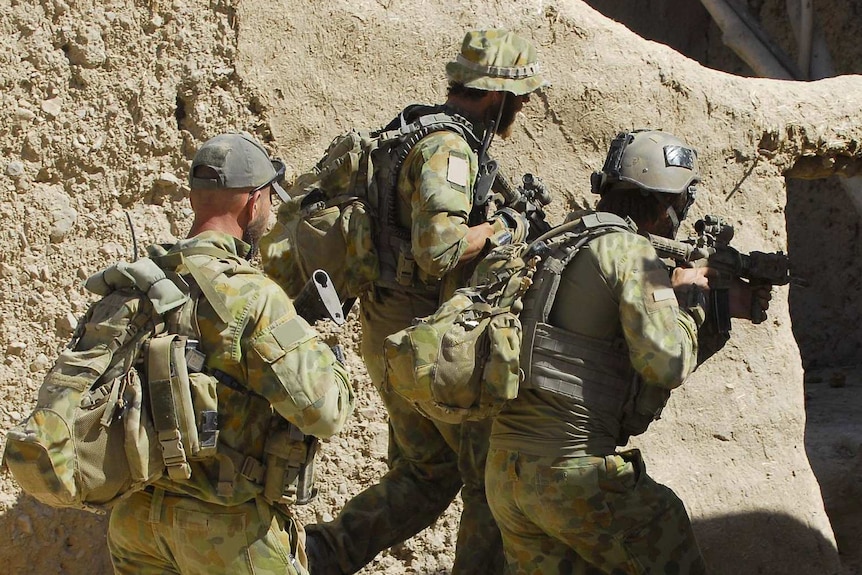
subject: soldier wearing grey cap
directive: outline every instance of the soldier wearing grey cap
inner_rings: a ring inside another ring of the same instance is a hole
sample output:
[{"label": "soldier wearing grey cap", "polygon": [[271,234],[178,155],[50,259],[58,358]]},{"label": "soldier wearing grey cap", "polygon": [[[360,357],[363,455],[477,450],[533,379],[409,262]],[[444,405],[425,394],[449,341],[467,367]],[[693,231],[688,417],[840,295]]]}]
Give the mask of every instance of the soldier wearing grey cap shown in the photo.
[{"label": "soldier wearing grey cap", "polygon": [[189,176],[194,222],[188,237],[171,246],[150,246],[148,255],[165,271],[175,272],[187,282],[194,303],[167,317],[170,331],[197,341],[194,351],[200,366],[198,374],[212,376],[195,382],[210,382],[217,412],[206,419],[209,433],[214,433],[215,454],[188,460],[185,472],[169,471],[149,487],[118,503],[111,512],[107,542],[116,574],[167,573],[206,574],[267,573],[309,575],[300,526],[290,511],[297,498],[297,482],[315,455],[315,437],[329,437],[340,430],[353,411],[354,399],[345,369],[306,321],[298,316],[289,298],[277,284],[246,262],[271,217],[271,194],[285,197],[279,183],[285,172],[280,160],[271,160],[264,148],[248,133],[221,134],[205,142],[194,158]]},{"label": "soldier wearing grey cap", "polygon": [[377,245],[382,271],[373,291],[361,299],[362,355],[389,414],[389,472],[376,483],[349,501],[335,521],[308,527],[309,560],[315,575],[355,573],[385,549],[411,537],[435,521],[461,490],[463,506],[452,574],[502,573],[502,542],[486,501],[483,478],[490,422],[473,422],[457,425],[428,419],[402,397],[383,387],[383,339],[411,324],[413,318],[431,315],[448,293],[466,283],[464,263],[474,259],[489,242],[519,241],[525,237],[527,224],[517,213],[488,217],[476,202],[480,185],[490,173],[487,147],[494,135],[509,136],[516,116],[534,91],[545,85],[533,43],[509,30],[468,31],[456,58],[445,66],[450,85],[444,106],[410,106],[383,129],[388,130],[425,118],[445,117],[458,128],[433,131],[414,144],[399,170],[394,193],[398,225],[408,231],[408,239],[394,238],[385,245]]}]

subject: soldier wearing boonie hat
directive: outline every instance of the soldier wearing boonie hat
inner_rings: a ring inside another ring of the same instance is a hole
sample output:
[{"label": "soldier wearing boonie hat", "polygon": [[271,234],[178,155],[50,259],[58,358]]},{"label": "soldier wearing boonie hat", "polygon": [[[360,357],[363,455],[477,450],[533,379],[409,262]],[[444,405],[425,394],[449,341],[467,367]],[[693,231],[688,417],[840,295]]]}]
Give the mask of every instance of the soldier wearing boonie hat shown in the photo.
[{"label": "soldier wearing boonie hat", "polygon": [[401,165],[393,193],[398,222],[408,233],[409,239],[394,238],[377,246],[382,277],[370,294],[361,298],[362,355],[389,414],[389,472],[378,482],[349,501],[334,521],[307,527],[307,545],[311,570],[316,575],[355,573],[385,549],[411,537],[435,521],[461,490],[463,506],[452,575],[498,574],[503,572],[502,541],[486,499],[483,478],[491,421],[450,424],[429,419],[399,395],[384,387],[383,339],[411,324],[414,318],[430,315],[450,292],[466,283],[463,264],[479,255],[489,241],[497,244],[525,239],[528,224],[521,214],[487,214],[487,204],[478,202],[480,182],[489,186],[496,174],[486,150],[494,135],[508,136],[516,116],[532,92],[546,85],[532,42],[510,31],[493,29],[467,32],[457,56],[445,68],[450,84],[446,103],[438,106],[410,106],[383,129],[391,130],[417,122],[438,122],[444,117],[449,125],[426,134],[414,144]]},{"label": "soldier wearing boonie hat", "polygon": [[[154,484],[122,500],[112,508],[107,539],[114,571],[118,575],[149,573],[278,573],[288,575],[308,575],[307,563],[301,537],[302,527],[292,515],[299,474],[314,458],[309,436],[325,438],[338,432],[353,412],[354,398],[346,370],[311,326],[299,316],[285,292],[272,280],[246,262],[257,234],[270,217],[270,190],[281,195],[278,183],[285,173],[282,162],[270,159],[264,148],[248,133],[221,134],[203,144],[194,158],[189,175],[194,222],[187,237],[171,246],[152,245],[147,252],[162,269],[185,278],[195,301],[165,318],[176,333],[193,337],[185,351],[198,359],[196,389],[211,391],[218,404],[209,410],[194,413],[213,437],[213,455],[188,459],[185,476],[166,471]],[[184,460],[182,444],[160,438],[166,451],[173,447],[172,459]],[[286,458],[302,452],[303,462]]]},{"label": "soldier wearing boonie hat", "polygon": [[465,87],[488,91],[506,91],[518,96],[530,93],[549,84],[543,77],[536,50],[532,43],[512,32],[504,30],[487,30],[467,33],[463,41],[461,51],[454,60],[446,64],[446,71],[450,82],[463,84]]}]

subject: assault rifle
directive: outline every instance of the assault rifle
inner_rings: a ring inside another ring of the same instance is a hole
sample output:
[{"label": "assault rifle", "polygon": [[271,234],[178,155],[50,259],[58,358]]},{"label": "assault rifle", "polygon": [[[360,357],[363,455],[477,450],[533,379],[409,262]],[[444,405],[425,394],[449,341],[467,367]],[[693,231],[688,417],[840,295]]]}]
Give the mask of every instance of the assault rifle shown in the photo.
[{"label": "assault rifle", "polygon": [[[730,333],[729,286],[735,278],[745,279],[753,286],[773,286],[791,283],[802,286],[807,285],[806,281],[791,275],[790,258],[782,251],[767,253],[754,251],[749,254],[742,253],[729,245],[734,235],[734,227],[717,216],[708,215],[694,224],[697,236],[681,241],[673,240],[645,233],[660,257],[672,259],[680,266],[691,267],[709,267],[717,272],[717,277],[710,277],[710,315],[715,322],[719,333],[726,334]],[[752,298],[751,322],[757,324],[765,320],[766,314],[756,298]]]},{"label": "assault rifle", "polygon": [[551,202],[551,195],[542,181],[531,173],[523,174],[521,185],[516,188],[500,173],[497,161],[489,158],[487,152],[495,132],[496,122],[492,121],[486,131],[478,153],[479,163],[479,170],[474,190],[474,206],[469,219],[470,226],[487,221],[498,208],[508,207],[524,215],[531,225],[526,240],[531,241],[549,231],[551,227],[545,220],[544,207]]},{"label": "assault rifle", "polygon": [[544,183],[537,177],[530,173],[525,173],[522,178],[522,184],[515,189],[506,178],[499,178],[494,189],[500,196],[502,201],[500,207],[509,207],[524,215],[530,224],[527,240],[529,242],[539,237],[551,229],[551,225],[546,221],[544,207],[551,202],[551,195]]}]

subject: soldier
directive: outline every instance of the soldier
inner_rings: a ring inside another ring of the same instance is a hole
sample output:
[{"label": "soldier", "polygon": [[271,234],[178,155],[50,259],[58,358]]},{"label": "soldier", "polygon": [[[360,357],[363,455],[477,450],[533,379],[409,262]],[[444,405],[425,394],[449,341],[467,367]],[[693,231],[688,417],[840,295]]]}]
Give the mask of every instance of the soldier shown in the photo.
[{"label": "soldier", "polygon": [[195,573],[282,573],[306,575],[306,558],[301,541],[302,527],[292,516],[288,501],[305,466],[313,459],[315,442],[307,436],[328,437],[338,432],[353,411],[354,399],[346,371],[310,326],[296,314],[292,303],[280,287],[247,262],[271,217],[271,194],[287,197],[278,182],[285,176],[282,162],[270,159],[263,147],[247,132],[223,134],[205,142],[194,158],[189,176],[194,222],[187,238],[166,249],[153,245],[149,254],[162,266],[194,279],[192,289],[205,293],[192,313],[175,318],[177,333],[193,334],[205,359],[205,370],[218,378],[218,457],[191,462],[191,477],[183,481],[164,476],[153,485],[116,504],[110,518],[108,542],[116,574]]},{"label": "soldier", "polygon": [[515,213],[493,217],[476,216],[473,196],[488,159],[480,150],[494,133],[505,138],[511,131],[516,116],[532,92],[544,85],[533,44],[508,30],[468,31],[463,41],[460,54],[445,67],[450,83],[446,105],[409,107],[389,126],[427,114],[445,114],[467,125],[463,131],[438,130],[420,140],[405,159],[397,178],[397,215],[400,225],[409,231],[409,243],[379,245],[381,277],[371,294],[361,299],[362,353],[371,379],[379,391],[389,414],[389,472],[377,483],[351,499],[333,522],[308,527],[309,560],[315,575],[354,573],[373,559],[380,551],[408,539],[432,523],[449,505],[462,487],[464,506],[459,529],[453,574],[500,573],[503,561],[500,534],[492,519],[484,491],[484,468],[490,422],[453,425],[427,419],[396,393],[384,388],[383,338],[410,325],[413,318],[433,314],[445,293],[464,284],[463,264],[475,258],[488,243],[524,239],[527,222]]},{"label": "soldier", "polygon": [[[526,294],[521,318],[530,349],[522,352],[522,367],[528,375],[516,399],[508,403],[494,421],[486,470],[486,487],[492,512],[502,532],[508,572],[538,574],[579,573],[705,573],[705,567],[685,507],[673,491],[648,477],[639,450],[615,451],[633,435],[644,432],[671,394],[697,366],[699,329],[704,323],[709,270],[676,268],[671,274],[641,231],[672,238],[693,201],[699,178],[695,151],[674,136],[658,131],[637,131],[616,136],[601,172],[594,175],[593,190],[601,195],[596,214],[576,214],[569,219],[582,222],[617,222],[620,226],[592,238],[565,266],[553,301],[533,299],[542,281],[537,273],[535,287]],[[753,290],[740,280],[730,288],[731,316],[748,319]],[[538,324],[533,338],[527,320],[536,309],[551,309],[546,321]],[[769,293],[755,293],[765,310]]]}]

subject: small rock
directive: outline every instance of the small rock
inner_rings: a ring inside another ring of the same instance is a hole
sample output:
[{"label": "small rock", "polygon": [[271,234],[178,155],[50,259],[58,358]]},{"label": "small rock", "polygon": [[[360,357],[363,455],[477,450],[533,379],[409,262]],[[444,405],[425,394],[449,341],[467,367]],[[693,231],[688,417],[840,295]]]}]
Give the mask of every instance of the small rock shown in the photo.
[{"label": "small rock", "polygon": [[104,244],[99,248],[99,252],[103,255],[112,260],[118,259],[122,258],[125,254],[125,248],[121,244],[114,242],[109,242]]},{"label": "small rock", "polygon": [[51,362],[48,357],[44,354],[40,353],[29,366],[31,372],[35,372],[39,371],[46,370],[51,366]]},{"label": "small rock", "polygon": [[68,312],[57,319],[55,323],[56,327],[62,334],[67,335],[71,334],[77,326],[77,319],[75,315],[70,312]]},{"label": "small rock", "polygon": [[27,109],[19,107],[16,111],[16,116],[19,121],[29,121],[33,120],[36,116],[33,112]]},{"label": "small rock", "polygon": [[25,342],[18,341],[8,343],[6,350],[6,354],[12,356],[21,356],[26,349],[27,345]]},{"label": "small rock", "polygon": [[4,263],[0,263],[0,277],[7,278],[13,277],[17,272],[16,268],[7,263],[3,262]]},{"label": "small rock", "polygon": [[78,214],[75,209],[67,205],[63,206],[61,205],[54,209],[51,214],[53,220],[52,225],[49,231],[51,242],[56,243],[62,242],[74,227]]},{"label": "small rock", "polygon": [[62,102],[61,98],[57,97],[50,99],[44,100],[41,105],[42,111],[46,113],[48,116],[55,117],[59,115],[62,109]]},{"label": "small rock", "polygon": [[86,68],[93,68],[103,65],[107,58],[107,55],[104,42],[99,28],[95,26],[88,26],[78,30],[76,35],[69,45],[68,56],[69,60],[72,64],[79,65]]},{"label": "small rock", "polygon": [[6,169],[6,174],[11,177],[16,178],[23,176],[25,172],[25,168],[24,163],[20,161],[15,160],[8,163]]}]

